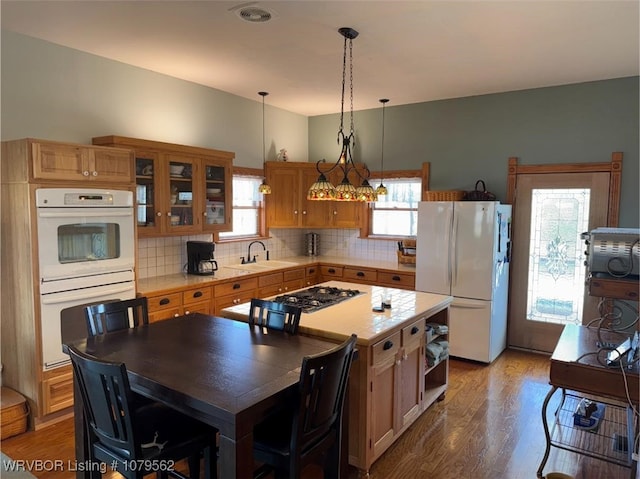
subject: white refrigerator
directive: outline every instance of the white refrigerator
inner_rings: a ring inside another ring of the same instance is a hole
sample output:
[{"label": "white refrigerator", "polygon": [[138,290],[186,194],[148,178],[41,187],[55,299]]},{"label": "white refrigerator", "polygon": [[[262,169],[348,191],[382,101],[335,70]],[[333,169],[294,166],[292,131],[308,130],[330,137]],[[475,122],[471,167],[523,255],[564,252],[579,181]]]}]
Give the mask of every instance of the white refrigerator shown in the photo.
[{"label": "white refrigerator", "polygon": [[507,328],[507,315],[511,222],[511,206],[492,201],[459,201],[453,202],[420,202],[418,207],[416,257],[416,290],[453,296],[449,320],[449,347],[451,356],[490,363],[506,348]]}]

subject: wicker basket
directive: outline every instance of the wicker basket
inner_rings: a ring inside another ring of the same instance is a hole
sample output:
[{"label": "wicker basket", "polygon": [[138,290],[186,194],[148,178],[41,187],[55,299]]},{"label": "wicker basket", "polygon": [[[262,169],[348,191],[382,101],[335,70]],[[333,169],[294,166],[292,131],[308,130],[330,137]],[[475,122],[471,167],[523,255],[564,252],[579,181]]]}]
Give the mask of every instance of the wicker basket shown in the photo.
[{"label": "wicker basket", "polygon": [[416,239],[407,239],[402,241],[402,249],[397,251],[398,262],[402,264],[416,264],[416,256],[415,252],[416,244]]},{"label": "wicker basket", "polygon": [[0,414],[1,418],[0,437],[2,440],[22,433],[27,430],[29,411],[28,403],[24,397],[19,393],[7,387],[2,387],[0,392],[1,396],[1,410]]},{"label": "wicker basket", "polygon": [[409,255],[405,254],[398,250],[397,254],[398,258],[398,262],[402,264],[416,264],[416,255]]},{"label": "wicker basket", "polygon": [[465,191],[461,190],[445,190],[441,191],[426,191],[425,198],[426,201],[459,201],[463,200]]}]

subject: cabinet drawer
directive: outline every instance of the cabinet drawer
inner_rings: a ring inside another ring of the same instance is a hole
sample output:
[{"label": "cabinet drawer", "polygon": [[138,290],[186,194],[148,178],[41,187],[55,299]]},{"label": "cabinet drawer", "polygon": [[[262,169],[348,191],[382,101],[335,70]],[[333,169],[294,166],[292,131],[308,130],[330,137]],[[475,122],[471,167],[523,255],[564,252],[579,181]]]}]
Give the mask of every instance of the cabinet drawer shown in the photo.
[{"label": "cabinet drawer", "polygon": [[182,315],[182,308],[183,307],[179,306],[171,308],[167,308],[156,311],[149,311],[149,322],[151,323],[172,318]]},{"label": "cabinet drawer", "polygon": [[304,278],[300,278],[302,279],[298,279],[289,281],[285,281],[283,284],[283,290],[286,292],[295,291],[293,290],[301,289],[305,287],[305,283]]},{"label": "cabinet drawer", "polygon": [[230,282],[217,285],[214,287],[214,291],[216,299],[220,296],[230,295],[243,293],[249,291],[253,294],[255,289],[258,287],[258,282],[256,278],[247,278],[249,279],[238,280]]},{"label": "cabinet drawer", "polygon": [[373,345],[372,350],[372,365],[376,366],[389,361],[394,361],[401,344],[401,332],[399,331]]},{"label": "cabinet drawer", "polygon": [[211,305],[211,301],[206,301],[199,303],[193,303],[184,306],[183,310],[183,314],[201,313],[203,314],[210,315],[212,311]]},{"label": "cabinet drawer", "polygon": [[411,274],[396,273],[379,271],[378,274],[378,282],[383,284],[390,285],[400,288],[407,289],[415,290],[415,275]]},{"label": "cabinet drawer", "polygon": [[270,285],[258,289],[256,293],[256,298],[265,298],[282,294],[283,290],[282,282],[278,284]]},{"label": "cabinet drawer", "polygon": [[283,272],[277,272],[275,273],[263,274],[258,277],[258,287],[262,288],[264,287],[281,284],[283,280]]},{"label": "cabinet drawer", "polygon": [[56,374],[46,379],[42,382],[43,404],[43,414],[49,414],[64,409],[73,405],[73,375],[71,371],[60,374]]},{"label": "cabinet drawer", "polygon": [[177,292],[175,293],[170,293],[170,294],[148,297],[148,308],[150,313],[163,309],[179,307],[182,306],[182,300],[183,292]]},{"label": "cabinet drawer", "polygon": [[288,281],[299,280],[303,280],[305,277],[305,271],[304,267],[299,269],[284,271],[283,274],[283,279],[286,283]]},{"label": "cabinet drawer", "polygon": [[377,271],[373,270],[366,269],[344,268],[343,278],[347,279],[351,279],[356,281],[377,282]]},{"label": "cabinet drawer", "polygon": [[200,288],[188,290],[183,292],[182,299],[182,304],[185,305],[196,303],[206,302],[210,300],[212,296],[212,287],[203,287],[205,288]]},{"label": "cabinet drawer", "polygon": [[322,276],[325,277],[330,277],[341,278],[343,277],[343,273],[344,267],[340,266],[330,266],[322,265],[324,266],[320,266],[320,271]]},{"label": "cabinet drawer", "polygon": [[402,343],[403,347],[407,348],[412,349],[420,344],[422,337],[424,337],[425,327],[425,319],[421,319],[403,328],[402,331]]},{"label": "cabinet drawer", "polygon": [[216,297],[215,304],[215,314],[219,314],[221,310],[222,310],[228,307],[248,302],[251,300],[254,295],[255,290],[251,290],[245,292],[227,296],[221,297]]}]

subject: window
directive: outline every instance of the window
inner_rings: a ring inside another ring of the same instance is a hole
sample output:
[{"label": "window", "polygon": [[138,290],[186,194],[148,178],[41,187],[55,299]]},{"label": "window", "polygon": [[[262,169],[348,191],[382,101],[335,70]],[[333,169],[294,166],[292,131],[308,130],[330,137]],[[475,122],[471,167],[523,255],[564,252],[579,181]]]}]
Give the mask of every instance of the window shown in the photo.
[{"label": "window", "polygon": [[244,176],[237,176],[233,175],[233,199],[232,203],[233,219],[233,230],[229,232],[222,232],[218,233],[220,240],[227,240],[255,236],[260,236],[262,229],[262,195],[258,192],[258,188],[262,181],[262,177]]},{"label": "window", "polygon": [[384,180],[384,184],[387,188],[388,194],[384,196],[380,196],[378,200],[372,204],[371,213],[371,223],[370,234],[378,236],[415,236],[417,232],[417,213],[418,203],[421,199],[421,178],[394,178]]}]

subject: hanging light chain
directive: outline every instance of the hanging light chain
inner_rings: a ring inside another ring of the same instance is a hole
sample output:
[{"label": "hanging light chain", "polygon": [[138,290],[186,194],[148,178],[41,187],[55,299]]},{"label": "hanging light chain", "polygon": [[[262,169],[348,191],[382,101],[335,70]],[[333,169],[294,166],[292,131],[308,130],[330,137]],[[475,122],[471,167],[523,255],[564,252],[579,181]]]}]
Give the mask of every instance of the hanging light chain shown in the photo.
[{"label": "hanging light chain", "polygon": [[353,71],[352,48],[352,41],[350,38],[349,43],[349,54],[350,76],[350,134],[353,135],[354,131],[354,126],[353,103]]},{"label": "hanging light chain", "polygon": [[341,136],[344,137],[343,129],[344,107],[345,86],[346,80],[346,69],[347,47],[347,38],[345,35],[344,39],[343,56],[342,84],[341,105],[340,125],[338,133],[337,143],[340,144],[341,140]]}]

